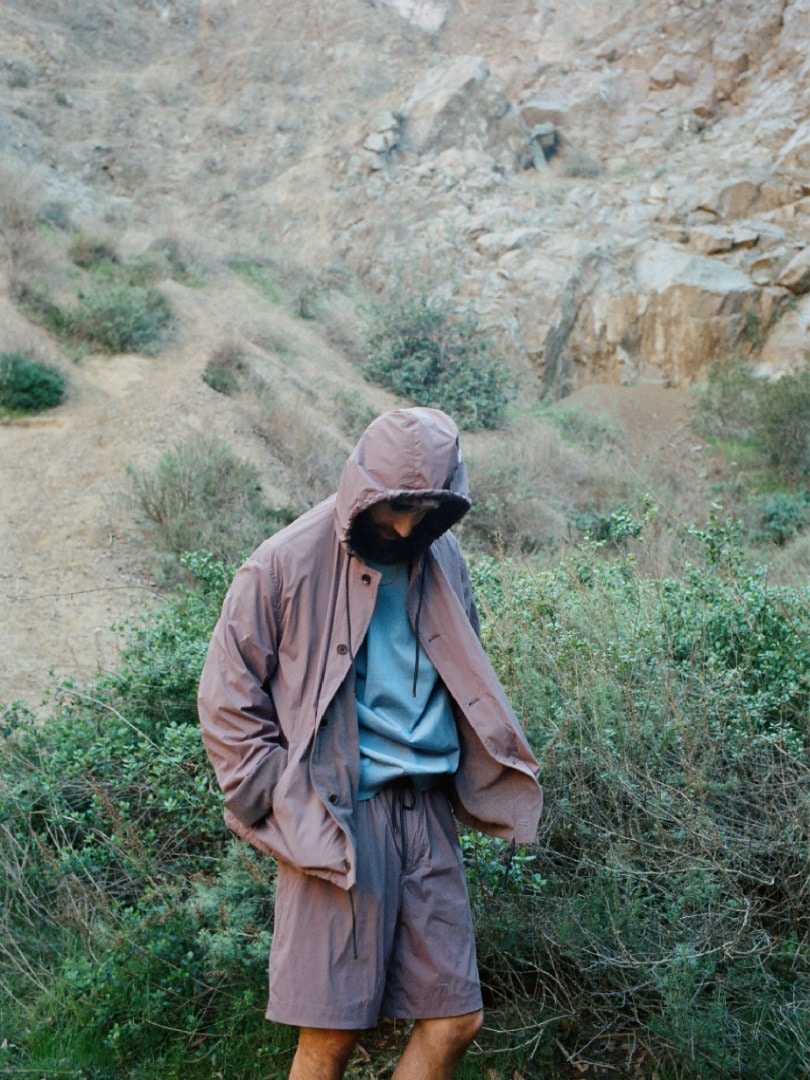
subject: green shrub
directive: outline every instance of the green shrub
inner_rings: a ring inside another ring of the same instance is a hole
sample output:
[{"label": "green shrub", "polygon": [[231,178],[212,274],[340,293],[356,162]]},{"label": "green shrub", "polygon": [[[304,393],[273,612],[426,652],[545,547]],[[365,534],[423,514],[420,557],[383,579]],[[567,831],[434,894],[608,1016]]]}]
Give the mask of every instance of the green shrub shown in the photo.
[{"label": "green shrub", "polygon": [[810,491],[806,490],[800,494],[777,492],[760,498],[757,503],[759,518],[754,538],[765,543],[783,546],[800,533],[810,522]]},{"label": "green shrub", "polygon": [[17,353],[0,353],[0,408],[17,413],[39,413],[58,405],[63,401],[66,391],[66,380],[64,375],[55,368]]},{"label": "green shrub", "polygon": [[226,443],[213,436],[201,436],[179,443],[160,457],[151,471],[128,467],[131,497],[136,516],[157,552],[164,558],[164,571],[170,578],[177,575],[180,555],[203,547],[224,560],[234,561],[256,546],[271,533],[291,520],[287,511],[271,509],[263,500],[258,472],[251,464],[235,456]]},{"label": "green shrub", "polygon": [[226,342],[219,346],[214,352],[207,363],[202,376],[204,382],[217,392],[229,396],[236,394],[241,389],[248,371],[241,346],[236,342]]},{"label": "green shrub", "polygon": [[708,380],[699,397],[695,420],[697,428],[704,436],[728,443],[746,443],[752,436],[752,422],[758,407],[759,395],[763,384],[747,365],[731,362],[717,364],[709,369]]},{"label": "green shrub", "polygon": [[769,465],[789,482],[807,481],[810,476],[810,362],[800,373],[785,375],[775,381],[765,383],[762,387],[753,422],[753,440]]},{"label": "green shrub", "polygon": [[0,724],[0,967],[5,1063],[42,1074],[113,1076],[211,1077],[225,1064],[229,1075],[266,1075],[274,1053],[287,1053],[289,1038],[275,1040],[263,1017],[274,880],[273,864],[228,835],[196,720],[196,690],[205,651],[232,570],[207,556],[189,559],[198,587],[182,590],[147,621],[131,629],[119,672],[86,690],[66,685],[56,695],[47,724],[40,726],[20,708],[7,708]]},{"label": "green shrub", "polygon": [[[539,758],[547,805],[536,846],[516,851],[494,839],[462,835],[489,1026],[463,1074],[569,1075],[571,1062],[669,1080],[792,1080],[810,1071],[810,860],[810,590],[773,586],[742,554],[737,524],[715,518],[683,535],[684,574],[662,580],[642,577],[630,557],[607,559],[605,546],[585,544],[549,570],[486,558],[471,566],[484,644]],[[0,950],[5,1066],[36,1075],[63,1073],[139,1077],[281,1076],[289,1059],[289,1039],[261,1020],[273,887],[272,863],[227,837],[197,729],[194,697],[205,650],[232,568],[205,554],[185,560],[195,582],[127,633],[119,671],[89,688],[61,687],[44,724],[11,706],[0,719]]]},{"label": "green shrub", "polygon": [[621,507],[607,513],[595,511],[578,512],[574,516],[574,522],[578,530],[587,538],[601,544],[620,545],[629,538],[638,538],[643,533],[644,523],[633,515],[632,509]]},{"label": "green shrub", "polygon": [[525,880],[519,893],[505,893],[484,876],[473,884],[481,961],[500,1009],[517,1000],[525,1039],[536,1038],[561,1040],[572,1059],[587,1044],[587,1059],[599,1062],[604,1033],[620,1031],[658,1075],[697,1080],[800,1076],[810,1067],[810,918],[804,896],[810,837],[806,800],[810,779],[810,592],[774,587],[742,557],[736,527],[716,520],[684,537],[692,559],[682,580],[641,579],[630,559],[605,561],[602,549],[587,545],[553,571],[532,573],[515,564],[483,560],[473,568],[486,646],[540,758],[547,807],[531,869],[542,885]]},{"label": "green shrub", "polygon": [[170,305],[161,292],[153,286],[132,286],[125,284],[102,284],[79,293],[78,304],[68,315],[68,324],[73,338],[86,344],[112,352],[153,352],[160,341],[172,317]]},{"label": "green shrub", "polygon": [[502,424],[509,393],[508,371],[470,312],[459,313],[444,299],[423,292],[415,295],[405,293],[373,308],[367,335],[367,360],[362,366],[363,373],[371,381],[419,405],[440,408],[452,415],[462,429],[493,428]]},{"label": "green shrub", "polygon": [[806,366],[798,373],[785,375],[774,381],[756,377],[748,366],[740,364],[726,364],[712,371],[699,403],[696,419],[699,429],[706,435],[750,449],[757,465],[771,469],[788,483],[804,482],[810,475],[810,366]]}]

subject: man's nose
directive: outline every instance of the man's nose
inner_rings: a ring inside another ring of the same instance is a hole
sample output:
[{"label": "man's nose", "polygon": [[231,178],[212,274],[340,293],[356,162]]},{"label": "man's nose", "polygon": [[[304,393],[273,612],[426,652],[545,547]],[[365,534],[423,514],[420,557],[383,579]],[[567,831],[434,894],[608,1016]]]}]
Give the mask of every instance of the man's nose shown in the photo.
[{"label": "man's nose", "polygon": [[419,515],[416,514],[412,515],[401,515],[391,523],[394,530],[400,538],[405,539],[409,537],[413,530],[419,519]]}]

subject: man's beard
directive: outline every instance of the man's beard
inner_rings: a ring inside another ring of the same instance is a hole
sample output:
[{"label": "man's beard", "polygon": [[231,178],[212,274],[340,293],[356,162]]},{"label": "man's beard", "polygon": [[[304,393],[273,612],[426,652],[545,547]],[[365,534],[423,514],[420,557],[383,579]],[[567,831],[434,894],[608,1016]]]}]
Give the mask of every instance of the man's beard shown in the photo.
[{"label": "man's beard", "polygon": [[418,556],[424,546],[417,539],[418,528],[408,537],[387,538],[381,535],[367,513],[359,514],[352,526],[350,543],[354,551],[363,558],[386,564],[408,561]]}]

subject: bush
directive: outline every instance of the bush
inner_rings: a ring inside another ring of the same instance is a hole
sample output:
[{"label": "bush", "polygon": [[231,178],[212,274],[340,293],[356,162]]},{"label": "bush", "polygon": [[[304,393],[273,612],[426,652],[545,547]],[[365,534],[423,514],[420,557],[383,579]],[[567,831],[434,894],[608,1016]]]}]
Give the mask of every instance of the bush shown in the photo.
[{"label": "bush", "polygon": [[219,346],[213,353],[207,363],[202,376],[204,382],[217,392],[229,396],[236,394],[241,389],[248,371],[242,348],[237,342],[226,342]]},{"label": "bush", "polygon": [[524,1042],[559,1039],[568,1057],[616,1065],[614,1032],[622,1031],[626,1050],[620,1071],[680,1078],[793,1078],[810,1068],[810,919],[804,894],[810,826],[805,807],[810,783],[810,591],[775,588],[741,556],[736,526],[714,520],[683,538],[693,556],[683,580],[640,579],[631,560],[605,561],[601,547],[586,545],[553,572],[535,573],[486,559],[474,567],[474,584],[482,612],[484,640],[540,758],[547,804],[530,878],[517,894],[480,878],[475,884],[480,960],[496,1007],[520,1018]]},{"label": "bush", "polygon": [[765,383],[761,390],[753,421],[753,440],[768,464],[789,482],[807,481],[810,476],[810,363],[800,373],[785,375],[776,381]]},{"label": "bush", "polygon": [[749,367],[739,364],[720,365],[710,376],[699,403],[697,421],[700,430],[706,435],[750,449],[758,466],[769,468],[788,483],[805,482],[810,475],[810,366],[795,374],[787,374],[774,381],[756,377]]},{"label": "bush", "polygon": [[72,339],[112,352],[153,352],[172,317],[171,307],[161,292],[153,286],[132,286],[125,284],[101,284],[79,293],[79,303],[68,315],[68,326]]},{"label": "bush", "polygon": [[290,520],[288,512],[275,510],[264,503],[257,469],[251,464],[236,457],[225,443],[213,436],[202,436],[177,444],[163,455],[151,470],[140,470],[130,465],[128,469],[132,500],[136,515],[159,554],[164,557],[164,571],[169,577],[176,576],[180,555],[204,547],[223,560],[235,561],[255,547],[272,532]]},{"label": "bush", "polygon": [[758,500],[759,519],[754,537],[761,542],[783,546],[800,533],[810,523],[810,490],[799,494],[778,492],[765,496]]},{"label": "bush", "polygon": [[[794,1080],[810,1071],[810,910],[807,904],[810,768],[810,589],[776,587],[741,554],[738,524],[716,519],[683,535],[684,575],[660,580],[641,577],[630,557],[608,560],[605,546],[585,544],[548,571],[487,558],[472,565],[484,643],[540,760],[547,805],[536,846],[516,851],[494,839],[462,835],[489,1023],[464,1074],[558,1076],[595,1069],[668,1080]],[[280,1075],[289,1055],[289,1037],[264,1024],[265,953],[271,929],[272,863],[227,837],[196,724],[194,695],[208,639],[232,570],[207,554],[185,560],[194,581],[145,622],[129,628],[120,670],[86,690],[62,687],[44,724],[11,706],[0,718],[0,949],[4,1045],[0,1063],[33,1074],[187,1077]]]},{"label": "bush", "polygon": [[372,310],[367,337],[368,356],[361,370],[369,380],[419,405],[440,408],[452,415],[462,429],[493,428],[501,425],[508,400],[509,382],[507,370],[471,313],[457,313],[445,299],[423,293],[415,295],[404,294],[385,305],[379,304]]},{"label": "bush", "polygon": [[0,919],[4,1040],[0,1061],[42,1074],[59,1075],[211,1077],[226,1063],[228,1075],[253,1075],[289,1042],[283,1036],[275,1046],[263,1016],[274,881],[272,863],[228,836],[196,721],[196,689],[205,651],[232,570],[204,555],[189,560],[198,588],[182,591],[146,623],[132,628],[119,673],[86,691],[67,685],[60,689],[46,725],[40,726],[18,708],[7,708],[0,723],[0,866],[3,900]]},{"label": "bush", "polygon": [[39,413],[58,405],[63,401],[66,391],[66,380],[64,375],[56,369],[38,361],[32,360],[19,353],[0,353],[0,408],[19,413]]}]

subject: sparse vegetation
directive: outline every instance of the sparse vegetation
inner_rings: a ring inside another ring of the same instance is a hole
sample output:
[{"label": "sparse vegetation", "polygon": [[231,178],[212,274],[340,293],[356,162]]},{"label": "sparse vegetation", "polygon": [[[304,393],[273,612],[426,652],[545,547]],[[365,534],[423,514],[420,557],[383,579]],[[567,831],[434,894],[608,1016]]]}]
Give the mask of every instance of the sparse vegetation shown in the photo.
[{"label": "sparse vegetation", "polygon": [[509,397],[510,383],[507,368],[470,311],[460,311],[446,299],[423,290],[410,293],[404,290],[371,308],[367,338],[367,358],[361,369],[368,379],[418,405],[442,408],[464,429],[495,428],[502,424]]},{"label": "sparse vegetation", "polygon": [[282,303],[282,294],[272,272],[270,265],[255,259],[238,257],[231,260],[228,265],[232,270],[262,293],[271,303]]},{"label": "sparse vegetation", "polygon": [[779,478],[788,483],[806,482],[810,474],[810,362],[799,372],[785,375],[773,381],[757,376],[746,365],[731,363],[713,368],[700,399],[697,421],[700,428],[705,434],[731,446],[734,453],[739,445],[753,453],[753,464],[760,469],[769,469]]},{"label": "sparse vegetation", "polygon": [[203,543],[220,558],[234,560],[246,554],[290,518],[285,511],[274,510],[264,503],[257,468],[235,456],[227,445],[214,436],[199,436],[178,444],[159,458],[152,470],[129,469],[131,500],[137,520],[150,535],[152,545],[160,556],[163,578],[173,581],[179,574],[182,555]]},{"label": "sparse vegetation", "polygon": [[33,414],[42,412],[57,406],[63,401],[66,391],[66,380],[64,374],[55,368],[18,352],[0,353],[0,414],[4,411],[13,414]]},{"label": "sparse vegetation", "polygon": [[743,489],[751,538],[761,544],[785,545],[806,529],[810,516],[810,364],[794,374],[787,374],[774,381],[758,377],[745,365],[730,362],[712,371],[700,397],[696,423],[699,429],[718,444],[735,464],[737,489]]}]

